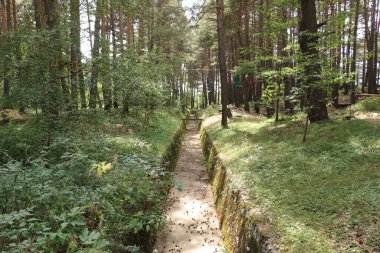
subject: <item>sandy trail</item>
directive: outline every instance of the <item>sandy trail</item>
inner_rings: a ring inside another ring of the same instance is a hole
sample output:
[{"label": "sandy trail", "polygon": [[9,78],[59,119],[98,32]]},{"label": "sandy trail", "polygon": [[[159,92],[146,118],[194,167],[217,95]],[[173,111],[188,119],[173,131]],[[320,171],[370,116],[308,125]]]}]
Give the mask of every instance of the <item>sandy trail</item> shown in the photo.
[{"label": "sandy trail", "polygon": [[217,216],[212,196],[211,187],[209,183],[201,149],[201,143],[196,126],[195,121],[189,121],[187,125],[187,130],[185,134],[181,152],[177,165],[174,180],[176,186],[171,190],[167,205],[167,225],[163,231],[159,234],[156,246],[154,252],[163,253],[180,253],[204,253],[223,252],[222,239]]}]

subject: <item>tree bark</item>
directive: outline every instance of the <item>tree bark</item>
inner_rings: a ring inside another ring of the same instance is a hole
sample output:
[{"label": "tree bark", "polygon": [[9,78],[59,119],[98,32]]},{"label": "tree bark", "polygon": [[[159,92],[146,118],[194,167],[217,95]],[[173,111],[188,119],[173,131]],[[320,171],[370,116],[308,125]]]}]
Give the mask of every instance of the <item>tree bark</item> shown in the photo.
[{"label": "tree bark", "polygon": [[[339,49],[334,48],[333,47],[332,52],[334,59],[332,63],[332,69],[333,67],[336,71],[340,71],[338,69],[340,68],[342,45],[340,44],[338,48]],[[339,103],[339,94],[340,82],[338,81],[334,81],[332,85],[332,97],[333,103],[335,107],[338,107]],[[341,12],[341,1],[339,1],[338,6],[336,9],[333,2],[329,5],[331,6],[332,18],[336,18],[337,14],[337,12]],[[338,30],[337,34],[341,35],[341,26],[338,26],[338,28],[335,24],[333,28]]]},{"label": "tree bark", "polygon": [[375,37],[377,32],[376,31],[376,0],[373,0],[372,3],[371,10],[372,8],[371,15],[371,27],[369,28],[369,7],[369,3],[365,0],[364,0],[365,10],[366,37],[368,54],[367,67],[367,79],[368,93],[373,94],[377,94],[376,74],[376,70],[375,68],[377,64],[375,64],[375,45],[376,39]]},{"label": "tree bark", "polygon": [[102,13],[101,36],[101,55],[102,65],[101,70],[102,86],[104,105],[104,111],[110,111],[112,107],[112,97],[111,80],[110,75],[111,71],[110,60],[110,41],[108,37],[109,29],[108,18],[107,20],[106,12],[110,7],[108,1],[103,1],[102,5],[103,9]]},{"label": "tree bark", "polygon": [[5,103],[3,104],[3,108],[6,109],[11,108],[8,97],[9,97],[10,93],[10,71],[9,64],[10,58],[11,48],[9,48],[10,44],[10,40],[9,33],[11,29],[10,22],[10,12],[9,14],[10,8],[10,4],[8,0],[1,0],[1,14],[2,18],[1,33],[1,39],[3,52],[7,52],[7,53],[3,55],[3,95],[5,99]]},{"label": "tree bark", "polygon": [[[282,30],[281,29],[280,37],[279,46],[280,44],[279,52],[282,57],[284,57],[282,67],[287,68],[285,67],[290,67],[290,63],[288,59],[285,59],[289,56],[285,50],[285,49],[288,45],[288,33],[286,28]],[[288,114],[293,114],[294,112],[294,104],[287,98],[291,95],[292,85],[291,77],[286,76],[287,77],[284,77],[285,88],[284,86],[285,107],[285,112]],[[283,6],[282,14],[281,12],[283,22],[286,23],[288,20],[288,10],[286,6]]]},{"label": "tree bark", "polygon": [[70,0],[70,11],[71,25],[70,29],[71,39],[71,70],[70,68],[71,74],[71,111],[76,112],[78,109],[78,92],[79,70],[79,55],[78,51],[80,48],[80,4],[79,0]]},{"label": "tree bark", "polygon": [[56,118],[59,113],[59,105],[58,107],[60,84],[60,75],[61,69],[60,62],[59,63],[61,51],[60,44],[56,45],[58,40],[56,39],[60,37],[57,27],[59,23],[59,16],[58,5],[57,0],[45,0],[44,3],[46,19],[46,27],[50,33],[47,41],[48,45],[49,71],[49,83],[47,89],[47,110],[50,114],[49,117]]},{"label": "tree bark", "polygon": [[352,59],[350,73],[351,71],[351,104],[355,104],[356,102],[356,83],[355,85],[356,79],[356,75],[357,77],[356,70],[357,50],[357,43],[358,37],[357,39],[358,31],[359,11],[360,6],[360,2],[359,0],[355,0],[356,4],[355,5],[355,10],[354,27],[354,31],[353,38],[354,36],[353,47],[353,54]]},{"label": "tree bark", "polygon": [[206,83],[207,85],[207,77],[202,70],[202,81],[203,95],[202,104],[203,106],[201,107],[206,108],[208,104],[207,88]]},{"label": "tree bark", "polygon": [[92,109],[96,109],[97,102],[98,96],[98,70],[99,61],[100,39],[100,30],[101,8],[101,2],[102,1],[98,0],[96,2],[96,15],[95,19],[94,36],[94,44],[92,50],[92,71],[90,85],[90,92],[89,107]]},{"label": "tree bark", "polygon": [[[243,19],[244,28],[242,34],[242,45],[245,49],[249,47],[249,24],[250,18],[248,8],[248,0],[244,0],[243,3],[242,10],[243,8],[244,21]],[[243,97],[244,109],[247,113],[248,112],[250,111],[249,102],[249,81],[248,74],[243,74],[241,78],[241,80],[243,91]],[[243,54],[243,59],[249,62],[250,58],[250,57],[249,53],[245,52],[244,56]]]},{"label": "tree bark", "polygon": [[58,28],[59,22],[59,15],[58,4],[57,0],[44,0],[44,9],[46,17],[46,27],[49,33],[46,46],[47,50],[46,56],[48,59],[49,68],[48,73],[48,81],[45,85],[45,93],[46,97],[44,106],[43,111],[47,120],[46,145],[49,146],[51,142],[51,135],[57,118],[59,114],[59,105],[60,85],[62,85],[60,76],[61,70],[60,58],[62,53],[61,51],[60,36],[60,32]]},{"label": "tree bark", "polygon": [[[349,16],[348,27],[349,25],[348,34],[347,32],[348,39],[347,46],[344,58],[346,61],[345,71],[347,78],[348,81],[350,77],[350,71],[351,61],[350,63],[351,57],[351,42],[352,24],[352,12],[353,0],[351,0],[351,3],[349,9]],[[344,87],[344,95],[348,95],[349,93],[350,85],[351,84],[346,81],[345,80]],[[345,4],[346,6],[346,2],[345,0]]]},{"label": "tree bark", "polygon": [[318,27],[316,15],[316,7],[315,0],[300,0],[301,4],[300,33],[300,40],[299,42],[303,58],[303,62],[305,70],[304,77],[306,88],[306,96],[309,109],[308,110],[308,116],[310,121],[313,122],[328,119],[328,115],[325,98],[326,96],[326,91],[321,87],[320,80],[321,70],[318,47]]},{"label": "tree bark", "polygon": [[216,0],[217,18],[218,37],[219,55],[219,63],[221,80],[222,92],[222,119],[221,123],[222,127],[227,128],[228,126],[227,115],[228,111],[227,104],[228,99],[227,88],[228,90],[227,83],[227,71],[226,60],[225,41],[224,18],[224,0]]}]

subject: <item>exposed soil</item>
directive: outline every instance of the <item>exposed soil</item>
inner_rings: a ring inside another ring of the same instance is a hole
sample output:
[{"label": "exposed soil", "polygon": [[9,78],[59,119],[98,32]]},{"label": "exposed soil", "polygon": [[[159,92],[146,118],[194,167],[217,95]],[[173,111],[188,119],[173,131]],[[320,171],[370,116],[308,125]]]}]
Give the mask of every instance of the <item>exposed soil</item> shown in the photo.
[{"label": "exposed soil", "polygon": [[176,186],[171,190],[167,204],[167,225],[163,231],[158,235],[157,243],[154,252],[163,253],[169,252],[194,253],[203,253],[224,252],[221,233],[212,195],[210,184],[208,182],[207,174],[201,149],[201,141],[194,121],[189,121],[187,125],[187,130],[185,134],[181,152],[176,168],[174,180]]}]

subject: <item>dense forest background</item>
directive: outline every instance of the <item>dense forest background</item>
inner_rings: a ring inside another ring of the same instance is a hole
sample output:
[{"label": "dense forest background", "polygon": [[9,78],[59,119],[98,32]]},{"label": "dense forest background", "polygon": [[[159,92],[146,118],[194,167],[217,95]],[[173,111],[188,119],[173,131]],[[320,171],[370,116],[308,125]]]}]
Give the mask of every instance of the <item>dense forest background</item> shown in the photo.
[{"label": "dense forest background", "polygon": [[[76,113],[80,108],[121,109],[126,113],[133,106],[151,107],[163,105],[203,106],[220,102],[221,85],[218,61],[218,48],[215,3],[204,1],[186,13],[180,1],[31,1],[3,0],[1,6],[1,53],[2,108],[14,108],[23,113],[28,109],[42,111],[46,120],[52,120],[61,112]],[[379,77],[378,64],[379,4],[377,0],[355,1],[234,1],[225,2],[224,27],[227,80],[226,91],[228,102],[249,111],[251,102],[257,113],[264,104],[269,116],[273,115],[278,104],[283,102],[286,113],[293,113],[296,105],[306,110],[315,111],[317,107],[325,111],[324,105],[331,101],[335,107],[355,103],[360,93],[377,94]],[[312,120],[327,118],[327,113],[315,112]]]},{"label": "dense forest background", "polygon": [[[304,171],[303,163],[315,168],[315,183],[324,176],[321,160],[331,164],[331,171],[343,167],[350,176],[358,166],[353,164],[361,157],[368,160],[359,167],[364,171],[356,182],[336,183],[342,172],[331,173],[331,185],[338,186],[336,199],[331,198],[329,208],[323,215],[316,214],[312,224],[320,224],[318,219],[330,221],[330,212],[340,213],[334,200],[352,196],[342,206],[352,208],[351,202],[367,205],[372,214],[364,214],[357,208],[347,220],[347,224],[355,223],[353,230],[362,242],[352,248],[364,246],[364,234],[372,250],[379,250],[378,207],[378,173],[373,170],[378,164],[378,128],[360,122],[354,123],[354,111],[376,112],[374,118],[380,116],[379,81],[380,76],[378,50],[379,46],[380,0],[202,0],[186,8],[182,0],[0,0],[0,248],[8,252],[89,252],[93,250],[119,252],[148,252],[152,249],[156,235],[164,223],[162,206],[172,185],[170,169],[175,162],[184,129],[180,119],[196,109],[205,109],[205,115],[222,113],[221,122],[225,128],[230,124],[230,129],[211,128],[211,137],[237,145],[220,148],[230,151],[241,145],[243,137],[229,134],[234,130],[249,137],[258,129],[269,127],[244,147],[256,150],[255,141],[279,143],[284,146],[271,146],[266,156],[257,157],[258,163],[268,167],[282,154],[289,155],[278,163],[287,168],[289,159],[299,158],[299,171]],[[233,110],[249,114],[253,118],[261,116],[271,119],[251,125],[229,119]],[[280,188],[295,179],[269,172],[260,180],[267,186],[276,181],[265,182],[267,178],[278,179],[278,192],[287,192]],[[357,195],[347,190],[346,184],[368,182],[368,188],[352,187]],[[319,187],[308,180],[309,173],[298,183],[309,182],[310,193]],[[305,201],[302,195],[284,208],[276,206],[281,211],[292,209],[291,204]],[[279,121],[289,123],[283,130],[276,128]],[[247,176],[254,170],[245,164]],[[306,143],[308,127],[311,141]],[[324,249],[313,243],[310,248]],[[358,230],[361,221],[366,229]],[[248,159],[242,155],[237,160],[244,161]],[[248,182],[260,175],[259,170]],[[301,249],[287,252],[309,252]],[[344,221],[346,213],[338,217]]]}]

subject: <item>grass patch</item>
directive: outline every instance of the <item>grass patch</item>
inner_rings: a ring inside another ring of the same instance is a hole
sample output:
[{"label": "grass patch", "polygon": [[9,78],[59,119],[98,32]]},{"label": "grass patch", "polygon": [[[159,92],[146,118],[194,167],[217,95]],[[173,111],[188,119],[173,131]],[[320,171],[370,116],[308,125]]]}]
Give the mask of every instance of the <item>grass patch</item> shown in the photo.
[{"label": "grass patch", "polygon": [[380,97],[371,97],[363,100],[353,106],[353,110],[355,111],[370,112],[380,112]]},{"label": "grass patch", "polygon": [[216,105],[215,104],[211,105],[206,108],[202,111],[202,117],[205,118],[206,118],[217,115],[218,114],[219,106],[220,105]]},{"label": "grass patch", "polygon": [[[2,146],[3,160],[0,166],[0,247],[3,252],[147,252],[151,249],[155,233],[164,224],[162,205],[166,198],[167,190],[171,183],[171,174],[162,164],[163,151],[170,143],[179,125],[179,113],[163,112],[152,114],[149,127],[144,126],[142,117],[133,117],[92,112],[84,113],[76,120],[61,119],[55,130],[53,143],[49,148],[43,147],[44,133],[38,122],[30,122],[25,125],[12,125],[2,126],[0,134],[9,140],[10,146]],[[25,141],[33,152],[21,156],[13,150],[21,141]],[[39,140],[34,143],[33,138]]]},{"label": "grass patch", "polygon": [[380,253],[380,167],[379,163],[380,151],[380,129],[362,121],[328,121],[310,126],[307,143],[301,143],[303,131],[302,124],[298,121],[290,121],[276,126],[272,120],[233,119],[229,125],[229,129],[224,130],[216,123],[206,128],[228,166],[235,174],[235,185],[242,188],[247,188],[253,200],[272,218],[276,229],[281,235],[280,252],[362,252],[366,250]]},{"label": "grass patch", "polygon": [[[175,113],[171,113],[164,111],[157,113],[153,116],[154,120],[154,125],[143,129],[138,135],[148,140],[154,144],[154,148],[158,152],[162,154],[168,146],[168,137],[173,136],[181,122],[181,118],[175,115]],[[169,141],[171,140],[169,137]]]}]

